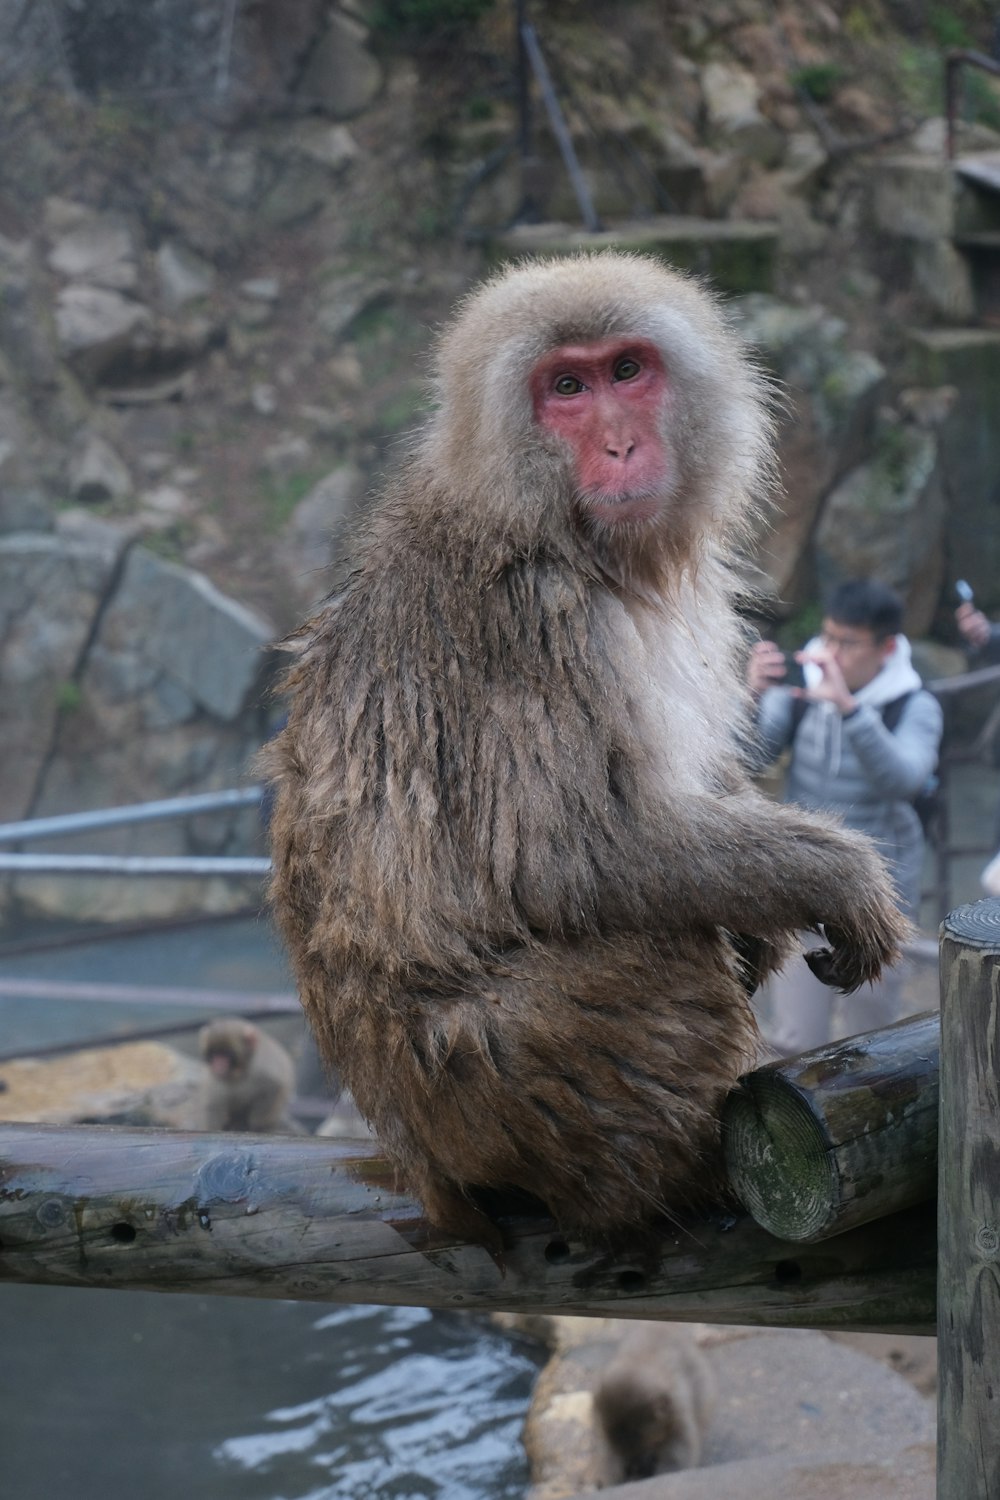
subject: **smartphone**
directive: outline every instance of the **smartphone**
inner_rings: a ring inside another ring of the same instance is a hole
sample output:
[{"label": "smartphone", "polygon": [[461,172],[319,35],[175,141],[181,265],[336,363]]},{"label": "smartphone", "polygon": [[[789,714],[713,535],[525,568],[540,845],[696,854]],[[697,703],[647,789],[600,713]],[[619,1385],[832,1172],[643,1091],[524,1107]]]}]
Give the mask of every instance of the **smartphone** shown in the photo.
[{"label": "smartphone", "polygon": [[971,604],[974,598],[974,593],[972,588],[965,579],[960,579],[955,582],[955,592],[961,602]]},{"label": "smartphone", "polygon": [[804,688],[805,684],[804,672],[802,664],[796,660],[793,653],[784,653],[784,658],[786,673],[780,684],[792,688]]}]

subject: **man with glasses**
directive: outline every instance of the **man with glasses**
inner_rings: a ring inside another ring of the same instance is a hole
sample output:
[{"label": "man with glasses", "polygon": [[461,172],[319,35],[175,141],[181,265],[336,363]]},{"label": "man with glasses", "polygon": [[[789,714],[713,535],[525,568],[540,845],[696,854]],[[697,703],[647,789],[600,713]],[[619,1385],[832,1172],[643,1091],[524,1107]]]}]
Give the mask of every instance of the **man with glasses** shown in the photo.
[{"label": "man with glasses", "polygon": [[[795,655],[803,670],[804,688],[785,686],[786,658],[773,642],[761,641],[751,651],[746,679],[755,703],[758,746],[753,759],[762,768],[790,748],[784,798],[803,807],[837,813],[847,826],[872,836],[889,864],[903,911],[914,920],[918,917],[925,838],[914,803],[936,768],[942,725],[941,705],[923,687],[911,661],[909,643],[901,632],[903,605],[893,590],[874,580],[852,580],[836,588],[827,605],[820,634]],[[770,982],[771,1022],[768,1038],[778,1052],[790,1056],[828,1041],[832,1033],[832,992],[818,982],[799,958]],[[840,999],[840,1037],[886,1026],[898,1018],[901,985],[898,968],[876,985]],[[804,948],[817,946],[816,934],[803,934]]]}]

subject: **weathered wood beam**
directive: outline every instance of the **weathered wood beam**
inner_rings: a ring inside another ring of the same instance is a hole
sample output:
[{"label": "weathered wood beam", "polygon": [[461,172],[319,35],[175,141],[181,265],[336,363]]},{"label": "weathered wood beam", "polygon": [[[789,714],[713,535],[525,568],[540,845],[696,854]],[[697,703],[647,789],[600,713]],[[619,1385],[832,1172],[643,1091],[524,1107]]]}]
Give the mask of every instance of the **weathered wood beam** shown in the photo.
[{"label": "weathered wood beam", "polygon": [[934,1197],[937,1183],[938,1083],[940,1048],[940,1017],[935,1011],[871,1033],[824,1046],[792,1059],[773,1063],[745,1075],[726,1103],[723,1118],[727,1168],[737,1197],[757,1222],[775,1236],[798,1242],[818,1241]]},{"label": "weathered wood beam", "polygon": [[939,1284],[938,1500],[1000,1500],[1000,899],[957,908],[943,923],[941,950],[942,1032],[940,1098],[939,1229]]},{"label": "weathered wood beam", "polygon": [[933,1208],[925,1206],[811,1248],[776,1240],[745,1216],[687,1220],[623,1247],[593,1247],[560,1233],[548,1219],[507,1216],[500,1219],[508,1248],[501,1266],[482,1248],[431,1229],[416,1202],[397,1191],[391,1173],[370,1146],[291,1137],[199,1134],[118,1127],[65,1127],[0,1124],[0,1280],[95,1287],[226,1294],[329,1301],[519,1310],[777,1326],[831,1327],[927,1333],[933,1331],[936,1244]]}]

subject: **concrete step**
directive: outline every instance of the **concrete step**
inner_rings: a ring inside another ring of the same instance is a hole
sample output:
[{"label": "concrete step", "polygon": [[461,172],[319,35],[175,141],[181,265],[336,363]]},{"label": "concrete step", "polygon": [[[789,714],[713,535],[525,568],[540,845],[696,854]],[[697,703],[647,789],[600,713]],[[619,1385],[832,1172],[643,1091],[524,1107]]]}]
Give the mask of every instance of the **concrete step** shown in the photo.
[{"label": "concrete step", "polygon": [[925,243],[940,239],[948,240],[960,234],[1000,229],[1000,162],[995,153],[977,153],[952,162],[935,155],[898,155],[883,158],[871,166],[873,212],[877,225],[889,236]]},{"label": "concrete step", "polygon": [[544,223],[521,226],[493,238],[486,250],[494,264],[526,255],[547,256],[572,254],[587,250],[614,249],[657,254],[674,266],[708,276],[722,290],[736,294],[773,290],[775,261],[779,239],[779,227],[773,222],[715,220],[665,215],[617,224],[595,234],[566,223]]}]

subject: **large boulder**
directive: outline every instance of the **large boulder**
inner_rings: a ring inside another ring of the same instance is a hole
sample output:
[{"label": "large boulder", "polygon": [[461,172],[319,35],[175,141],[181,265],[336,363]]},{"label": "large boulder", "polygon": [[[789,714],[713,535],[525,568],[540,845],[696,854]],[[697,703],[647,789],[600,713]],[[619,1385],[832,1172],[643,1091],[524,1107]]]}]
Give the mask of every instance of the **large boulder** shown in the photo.
[{"label": "large boulder", "polygon": [[823,595],[848,578],[876,577],[896,588],[907,601],[905,628],[910,635],[925,634],[933,620],[943,582],[945,501],[938,455],[938,439],[933,432],[909,424],[885,422],[878,433],[875,457],[848,473],[826,499],[815,542],[818,581]]},{"label": "large boulder", "polygon": [[[7,768],[0,797],[0,816],[8,820],[103,808],[231,787],[248,778],[252,757],[267,733],[266,685],[272,629],[262,618],[222,594],[203,576],[159,558],[107,528],[84,539],[42,535],[0,538],[0,703]],[[227,910],[246,902],[246,888],[226,880],[102,878],[39,874],[15,878],[11,893],[22,908],[41,914],[95,920],[198,910]],[[150,823],[31,845],[36,850],[156,855],[257,853],[257,815],[253,808],[192,819]]]},{"label": "large boulder", "polygon": [[781,395],[776,411],[782,497],[769,518],[769,529],[760,536],[757,559],[769,587],[777,597],[799,603],[812,585],[806,554],[825,493],[838,477],[863,457],[870,439],[876,406],[885,383],[885,370],[871,354],[849,348],[844,324],[817,305],[796,306],[765,295],[753,295],[733,305],[739,327],[760,360],[780,381]]},{"label": "large boulder", "polygon": [[329,589],[329,570],[336,553],[337,541],[345,524],[354,513],[364,493],[366,482],[363,472],[354,463],[343,463],[323,477],[295,507],[281,542],[281,557],[298,602],[305,608],[315,606]]},{"label": "large boulder", "polygon": [[0,537],[0,693],[4,770],[0,783],[0,820],[16,820],[27,814],[50,749],[61,708],[75,693],[74,676],[118,560],[114,549],[67,543],[49,534],[32,533]]},{"label": "large boulder", "polygon": [[56,301],[55,318],[59,346],[64,356],[82,377],[97,380],[130,347],[137,332],[151,328],[153,318],[147,307],[115,290],[84,284],[70,284],[62,289]]}]

